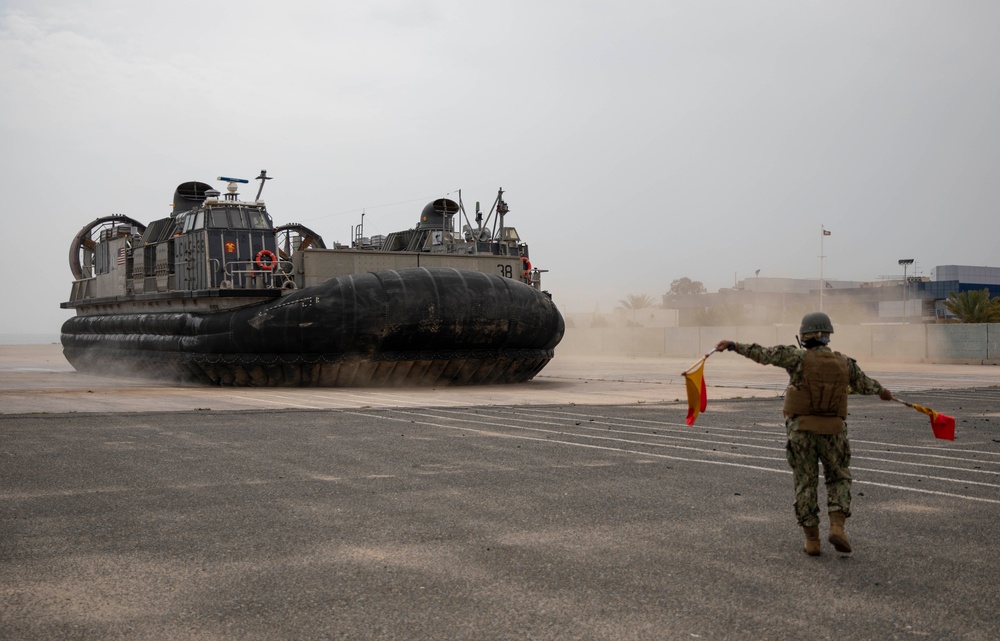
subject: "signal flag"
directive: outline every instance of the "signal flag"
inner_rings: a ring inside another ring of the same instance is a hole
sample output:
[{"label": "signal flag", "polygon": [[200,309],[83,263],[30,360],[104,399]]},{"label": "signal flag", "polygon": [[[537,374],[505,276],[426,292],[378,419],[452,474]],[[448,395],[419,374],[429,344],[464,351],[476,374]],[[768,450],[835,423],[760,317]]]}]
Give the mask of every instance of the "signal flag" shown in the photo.
[{"label": "signal flag", "polygon": [[702,360],[698,367],[684,373],[688,404],[688,413],[686,419],[687,426],[693,426],[699,414],[705,411],[707,407],[707,394],[703,372],[704,366],[704,360]]}]

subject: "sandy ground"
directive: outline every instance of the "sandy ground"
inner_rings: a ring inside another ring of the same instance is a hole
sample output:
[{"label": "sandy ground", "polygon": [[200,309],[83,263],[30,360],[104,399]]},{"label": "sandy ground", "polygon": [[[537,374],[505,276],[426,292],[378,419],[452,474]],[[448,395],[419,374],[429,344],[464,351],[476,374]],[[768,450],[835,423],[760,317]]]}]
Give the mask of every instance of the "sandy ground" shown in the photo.
[{"label": "sandy ground", "polygon": [[[559,355],[532,381],[523,385],[409,389],[253,388],[226,388],[170,385],[148,380],[106,378],[77,374],[63,357],[59,345],[0,345],[0,413],[146,411],[270,409],[319,409],[424,406],[466,406],[568,404],[585,405],[678,402],[686,398],[681,372],[691,366],[691,360],[664,358],[613,358]],[[861,363],[866,372],[896,392],[918,403],[920,390],[986,387],[1000,385],[1000,370],[992,366],[883,363]],[[763,367],[732,354],[714,354],[704,368],[710,399],[780,396],[788,378],[779,368]]]}]

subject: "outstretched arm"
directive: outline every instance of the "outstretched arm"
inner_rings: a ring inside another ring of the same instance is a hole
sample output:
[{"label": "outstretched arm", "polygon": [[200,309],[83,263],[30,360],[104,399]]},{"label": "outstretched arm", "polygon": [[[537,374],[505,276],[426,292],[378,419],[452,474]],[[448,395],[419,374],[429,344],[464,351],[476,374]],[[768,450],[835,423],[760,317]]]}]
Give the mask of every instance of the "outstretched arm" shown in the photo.
[{"label": "outstretched arm", "polygon": [[860,368],[854,359],[848,358],[849,378],[851,389],[854,393],[865,395],[878,395],[881,400],[888,401],[893,400],[892,392],[886,389],[876,380],[867,376]]},{"label": "outstretched arm", "polygon": [[738,343],[728,340],[721,340],[716,347],[719,351],[727,350],[733,351],[749,359],[761,364],[781,367],[790,373],[801,363],[804,350],[791,346],[764,347],[754,343]]}]

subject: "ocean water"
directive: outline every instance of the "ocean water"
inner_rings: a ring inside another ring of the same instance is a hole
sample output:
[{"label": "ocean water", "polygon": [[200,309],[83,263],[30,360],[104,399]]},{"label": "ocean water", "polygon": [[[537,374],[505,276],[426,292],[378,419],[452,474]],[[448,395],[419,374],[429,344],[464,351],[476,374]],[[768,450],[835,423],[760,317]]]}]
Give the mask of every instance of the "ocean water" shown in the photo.
[{"label": "ocean water", "polygon": [[60,334],[0,334],[0,345],[24,345],[60,343]]}]

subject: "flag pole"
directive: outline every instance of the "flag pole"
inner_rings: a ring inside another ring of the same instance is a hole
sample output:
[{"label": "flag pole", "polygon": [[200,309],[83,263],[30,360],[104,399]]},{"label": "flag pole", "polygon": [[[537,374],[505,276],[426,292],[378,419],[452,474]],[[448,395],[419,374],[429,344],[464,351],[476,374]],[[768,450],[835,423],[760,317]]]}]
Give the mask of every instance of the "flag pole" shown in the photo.
[{"label": "flag pole", "polygon": [[819,286],[819,311],[823,312],[824,278],[823,269],[824,257],[824,239],[826,234],[824,225],[821,224],[821,245],[819,258],[820,262],[819,279],[820,279]]},{"label": "flag pole", "polygon": [[683,375],[687,374],[696,369],[704,363],[707,359],[710,356],[718,351],[717,348],[713,348],[686,370],[681,374]]}]

